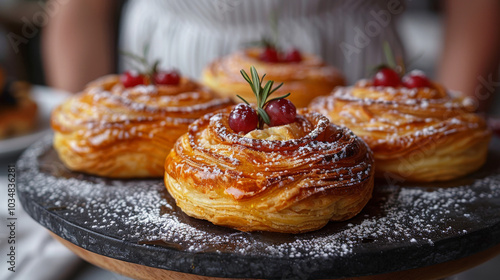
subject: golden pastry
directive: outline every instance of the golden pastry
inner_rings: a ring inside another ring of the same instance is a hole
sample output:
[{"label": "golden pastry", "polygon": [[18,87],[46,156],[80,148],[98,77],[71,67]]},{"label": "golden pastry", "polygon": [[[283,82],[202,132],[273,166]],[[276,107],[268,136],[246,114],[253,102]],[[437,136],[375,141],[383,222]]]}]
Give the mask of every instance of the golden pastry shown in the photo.
[{"label": "golden pastry", "polygon": [[234,120],[240,120],[255,110],[248,105],[240,104],[231,110],[227,108],[214,113],[208,114],[190,125],[188,133],[179,138],[165,161],[165,184],[168,191],[175,199],[178,206],[189,216],[207,220],[217,225],[222,225],[245,231],[269,231],[289,233],[299,233],[319,229],[331,221],[340,221],[348,219],[359,213],[371,197],[374,179],[374,173],[372,153],[364,142],[346,128],[341,128],[330,123],[325,116],[303,109],[298,111],[291,123],[275,126],[266,126],[246,132],[239,129],[239,133],[234,130]]},{"label": "golden pastry", "polygon": [[317,56],[310,54],[299,54],[299,59],[290,61],[280,59],[271,55],[265,59],[262,56],[269,48],[264,49],[260,48],[249,48],[218,59],[209,64],[204,70],[202,76],[202,82],[206,85],[215,90],[224,96],[235,98],[238,94],[250,102],[255,102],[255,97],[245,80],[240,76],[239,69],[247,69],[254,64],[258,71],[266,73],[265,81],[270,80],[284,83],[283,87],[278,90],[276,95],[281,95],[290,92],[291,96],[289,98],[298,108],[307,106],[312,99],[321,95],[327,95],[337,86],[344,85],[344,79],[341,73],[333,67],[327,65]]},{"label": "golden pastry", "polygon": [[177,84],[167,84],[145,85],[133,80],[137,77],[127,72],[121,76],[115,75],[106,76],[88,85],[84,91],[71,98],[53,111],[52,118],[52,126],[55,132],[54,146],[60,158],[69,169],[102,176],[120,178],[147,177],[159,177],[163,175],[163,164],[166,156],[178,137],[186,132],[189,124],[207,113],[233,104],[229,98],[218,98],[213,92],[186,78],[174,77]]},{"label": "golden pastry", "polygon": [[[375,76],[374,80],[362,80],[352,87],[339,88],[329,96],[316,98],[308,108],[328,116],[333,123],[350,128],[354,133],[364,139],[374,153],[376,165],[376,176],[397,181],[409,180],[414,181],[441,181],[456,178],[474,171],[481,167],[485,162],[491,134],[482,118],[475,114],[468,98],[453,97],[439,84],[429,81],[422,72],[414,71],[406,75],[402,81],[398,81],[397,74],[389,78]],[[385,87],[384,83],[393,84]]]}]

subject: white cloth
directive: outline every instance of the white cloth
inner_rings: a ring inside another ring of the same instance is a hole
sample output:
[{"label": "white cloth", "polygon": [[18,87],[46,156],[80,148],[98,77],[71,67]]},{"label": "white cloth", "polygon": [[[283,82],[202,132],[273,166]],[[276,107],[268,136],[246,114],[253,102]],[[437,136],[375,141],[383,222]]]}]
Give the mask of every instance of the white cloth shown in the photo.
[{"label": "white cloth", "polygon": [[[394,0],[247,0],[130,0],[124,8],[120,37],[120,49],[141,55],[145,45],[150,44],[149,60],[161,59],[161,66],[179,68],[183,74],[199,79],[203,68],[214,59],[242,48],[245,43],[261,39],[263,35],[271,36],[270,19],[274,14],[278,19],[279,44],[285,47],[293,46],[303,51],[318,54],[330,64],[342,69],[350,83],[366,76],[372,67],[384,62],[383,42],[388,41],[394,52],[402,55],[402,47],[396,31],[397,16],[404,10],[402,1]],[[120,60],[121,71],[130,68],[128,61],[122,56]]]}]

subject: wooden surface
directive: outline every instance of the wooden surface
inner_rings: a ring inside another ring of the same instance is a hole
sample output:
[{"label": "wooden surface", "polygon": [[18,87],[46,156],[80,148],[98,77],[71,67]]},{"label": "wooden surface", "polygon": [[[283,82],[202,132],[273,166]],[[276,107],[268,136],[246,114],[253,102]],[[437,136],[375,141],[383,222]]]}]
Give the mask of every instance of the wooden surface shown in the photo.
[{"label": "wooden surface", "polygon": [[[63,239],[51,232],[50,232],[53,237],[67,247],[77,255],[88,262],[100,267],[126,276],[131,278],[143,280],[155,280],[159,279],[174,280],[205,280],[230,279],[228,278],[222,278],[208,277],[165,270],[127,262],[111,258],[93,253],[75,245],[68,241]],[[500,254],[500,244],[496,246],[468,257],[448,262],[421,268],[384,274],[354,278],[347,278],[353,280],[408,280],[441,279],[461,272],[476,266]]]}]

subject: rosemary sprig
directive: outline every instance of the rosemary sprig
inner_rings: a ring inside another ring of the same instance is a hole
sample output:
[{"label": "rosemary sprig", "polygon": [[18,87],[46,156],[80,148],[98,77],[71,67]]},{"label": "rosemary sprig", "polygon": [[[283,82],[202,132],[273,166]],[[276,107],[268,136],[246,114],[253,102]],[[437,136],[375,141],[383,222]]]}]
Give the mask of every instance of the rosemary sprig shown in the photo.
[{"label": "rosemary sprig", "polygon": [[262,39],[261,39],[257,41],[251,41],[243,44],[243,46],[248,47],[254,47],[271,48],[277,50],[279,49],[278,45],[275,40],[269,38],[265,36],[263,36]]},{"label": "rosemary sprig", "polygon": [[399,57],[395,58],[394,53],[391,48],[388,42],[384,40],[383,45],[383,51],[386,59],[386,63],[384,63],[374,66],[376,67],[371,67],[371,72],[370,70],[369,76],[371,76],[378,72],[380,70],[384,68],[390,68],[394,70],[401,76],[403,76],[406,72],[405,62],[404,61],[402,57]]},{"label": "rosemary sprig", "polygon": [[268,19],[270,27],[275,48],[278,47],[279,30],[278,25],[279,27],[279,19],[278,14],[275,9],[274,12],[273,10],[269,15],[269,19]]},{"label": "rosemary sprig", "polygon": [[268,19],[269,27],[271,35],[269,36],[263,35],[260,40],[253,41],[247,42],[242,45],[245,47],[254,47],[271,48],[279,51],[283,50],[278,42],[279,36],[279,29],[278,31],[279,19],[278,15],[275,10],[269,14]]},{"label": "rosemary sprig", "polygon": [[394,57],[393,52],[388,42],[386,41],[384,41],[383,45],[383,49],[386,59],[387,63],[390,68],[396,69],[397,66],[396,61]]},{"label": "rosemary sprig", "polygon": [[[291,94],[289,93],[285,95],[268,100],[269,97],[281,87],[284,84],[282,83],[273,88],[274,81],[267,81],[263,88],[262,84],[266,73],[261,77],[259,77],[258,73],[254,66],[251,66],[250,70],[251,78],[249,76],[245,71],[246,70],[241,69],[240,72],[243,77],[249,84],[256,98],[257,102],[257,111],[259,118],[259,129],[263,128],[264,123],[270,125],[270,119],[264,108],[271,101],[280,99],[288,97]],[[250,104],[245,99],[238,95],[236,96],[248,105]]]},{"label": "rosemary sprig", "polygon": [[129,52],[121,50],[120,54],[125,56],[132,60],[134,62],[142,66],[142,69],[135,69],[139,71],[138,72],[142,73],[148,77],[150,82],[150,83],[154,84],[154,76],[158,71],[158,66],[161,60],[157,60],[152,63],[151,65],[146,58],[148,56],[149,50],[149,44],[148,44],[144,46],[144,47],[142,56]]}]

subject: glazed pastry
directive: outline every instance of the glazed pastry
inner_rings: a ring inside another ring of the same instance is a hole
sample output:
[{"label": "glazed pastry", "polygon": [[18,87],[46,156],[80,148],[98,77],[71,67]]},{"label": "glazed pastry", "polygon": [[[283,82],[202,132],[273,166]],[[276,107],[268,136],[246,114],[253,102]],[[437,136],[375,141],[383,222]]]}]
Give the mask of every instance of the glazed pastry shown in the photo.
[{"label": "glazed pastry", "polygon": [[247,69],[253,64],[259,72],[266,73],[265,81],[269,80],[273,80],[279,83],[283,82],[285,84],[277,91],[276,96],[282,95],[290,92],[291,96],[289,98],[298,108],[307,106],[312,99],[318,96],[329,94],[336,86],[344,85],[344,79],[341,73],[335,68],[330,66],[326,66],[322,60],[316,56],[311,54],[302,54],[288,55],[286,59],[279,59],[279,54],[273,54],[273,50],[258,48],[249,48],[216,60],[207,66],[203,72],[202,77],[202,82],[206,85],[215,90],[224,96],[231,97],[236,100],[236,95],[240,95],[251,103],[255,103],[255,97],[245,80],[240,75],[240,69]]},{"label": "glazed pastry", "polygon": [[[331,221],[340,221],[348,219],[359,213],[371,197],[374,183],[374,173],[372,153],[364,142],[347,129],[332,125],[325,116],[302,109],[295,113],[295,106],[286,99],[267,101],[267,92],[258,95],[258,104],[263,104],[271,125],[262,125],[262,110],[242,103],[231,109],[226,109],[206,115],[192,124],[188,132],[179,138],[165,162],[165,185],[179,207],[190,216],[207,220],[217,225],[222,225],[245,231],[269,231],[289,233],[299,233],[319,229]],[[283,101],[278,108],[287,110],[277,111],[271,109],[272,104]],[[260,121],[254,122],[257,112]]]},{"label": "glazed pastry", "polygon": [[340,221],[348,219],[359,213],[371,197],[373,186],[373,161],[371,153],[365,143],[353,134],[350,130],[332,125],[327,118],[316,113],[302,112],[295,123],[261,130],[255,130],[245,135],[236,134],[228,125],[229,111],[225,110],[218,113],[208,114],[191,125],[188,132],[179,139],[166,160],[165,167],[165,183],[169,192],[175,199],[178,206],[188,215],[244,231],[254,231],[258,230],[293,233],[306,232],[321,228],[330,221]]},{"label": "glazed pastry", "polygon": [[54,146],[61,160],[69,169],[86,173],[115,178],[158,177],[163,176],[163,165],[166,156],[179,136],[186,132],[189,124],[207,113],[233,104],[229,98],[218,98],[214,93],[191,80],[178,76],[158,77],[174,84],[145,85],[139,78],[147,78],[127,72],[121,76],[115,75],[106,76],[88,85],[85,90],[67,101],[53,111],[52,118],[52,126],[55,132]]},{"label": "glazed pastry", "polygon": [[[414,71],[405,76],[401,82],[396,74],[375,76],[374,80],[362,80],[352,87],[339,88],[329,96],[316,98],[311,104],[310,109],[328,116],[333,123],[350,128],[354,133],[364,139],[374,153],[376,165],[376,175],[383,178],[401,181],[407,180],[416,181],[440,181],[452,179],[473,172],[482,166],[486,159],[491,134],[482,118],[473,113],[470,100],[451,96],[441,85],[429,81],[422,72]],[[387,87],[384,83],[392,84]]]},{"label": "glazed pastry", "polygon": [[0,139],[4,139],[10,137],[22,135],[28,133],[33,130],[36,124],[38,111],[38,107],[35,101],[30,96],[30,85],[24,82],[8,80],[0,68]]}]

